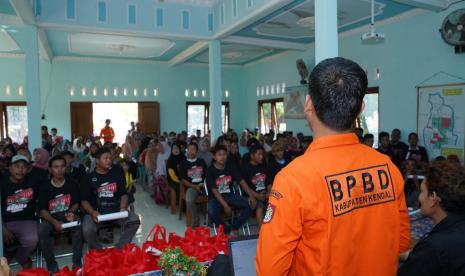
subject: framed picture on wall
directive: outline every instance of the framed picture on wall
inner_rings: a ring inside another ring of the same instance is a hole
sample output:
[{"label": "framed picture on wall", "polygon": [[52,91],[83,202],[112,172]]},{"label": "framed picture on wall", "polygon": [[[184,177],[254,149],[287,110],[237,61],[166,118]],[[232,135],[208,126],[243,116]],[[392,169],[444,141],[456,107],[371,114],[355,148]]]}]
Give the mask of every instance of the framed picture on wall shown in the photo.
[{"label": "framed picture on wall", "polygon": [[284,113],[285,111],[284,117],[287,119],[304,119],[305,117],[304,109],[306,96],[307,95],[308,87],[305,85],[301,85],[299,86],[287,87],[285,92],[284,99]]}]

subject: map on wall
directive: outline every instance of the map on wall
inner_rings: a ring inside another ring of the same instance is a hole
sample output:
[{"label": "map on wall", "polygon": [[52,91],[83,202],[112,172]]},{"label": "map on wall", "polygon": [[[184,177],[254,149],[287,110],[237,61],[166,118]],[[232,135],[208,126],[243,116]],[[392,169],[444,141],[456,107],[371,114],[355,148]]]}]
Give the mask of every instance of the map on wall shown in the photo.
[{"label": "map on wall", "polygon": [[464,161],[465,145],[464,139],[465,133],[465,84],[453,85],[430,87],[422,87],[418,89],[418,132],[420,140],[420,144],[426,147],[431,158],[435,158],[438,156],[442,156],[446,157],[453,154],[457,155],[462,162]]}]

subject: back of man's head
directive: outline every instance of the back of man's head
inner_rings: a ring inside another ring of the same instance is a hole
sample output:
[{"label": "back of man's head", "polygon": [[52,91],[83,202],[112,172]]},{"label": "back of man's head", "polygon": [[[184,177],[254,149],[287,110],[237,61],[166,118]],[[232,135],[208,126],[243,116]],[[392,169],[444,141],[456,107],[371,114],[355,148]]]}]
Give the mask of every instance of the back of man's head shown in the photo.
[{"label": "back of man's head", "polygon": [[345,131],[350,130],[354,122],[361,110],[363,99],[367,89],[368,81],[365,71],[356,63],[347,59],[337,57],[324,60],[315,67],[309,77],[309,94],[312,100],[315,112],[320,121],[329,128],[335,131]]}]

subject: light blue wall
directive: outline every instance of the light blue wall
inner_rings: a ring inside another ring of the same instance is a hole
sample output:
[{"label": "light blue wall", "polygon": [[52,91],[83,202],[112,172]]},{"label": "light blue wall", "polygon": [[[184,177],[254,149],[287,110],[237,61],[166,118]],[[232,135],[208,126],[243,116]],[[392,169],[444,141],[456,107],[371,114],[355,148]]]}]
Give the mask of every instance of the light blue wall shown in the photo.
[{"label": "light blue wall", "polygon": [[[465,3],[461,3],[442,13],[424,12],[417,15],[405,18],[398,22],[388,24],[377,27],[378,31],[385,33],[386,41],[382,44],[374,46],[362,45],[360,41],[360,36],[365,30],[349,35],[340,36],[339,52],[341,56],[355,60],[364,68],[368,70],[369,86],[380,86],[380,130],[390,130],[397,127],[401,129],[405,137],[409,131],[416,131],[417,93],[415,86],[441,70],[465,79],[465,54],[457,55],[452,47],[443,42],[438,31],[444,18],[453,10],[465,7]],[[245,71],[247,104],[244,108],[247,126],[252,127],[257,124],[257,102],[260,98],[256,97],[256,87],[281,82],[286,82],[288,86],[299,84],[299,79],[295,65],[296,59],[303,58],[311,68],[314,64],[314,47],[305,52],[294,53],[249,67]],[[293,120],[288,123],[290,130],[309,132],[304,120]],[[461,81],[449,77],[439,76],[424,84],[441,84]],[[380,70],[380,79],[375,81],[374,76],[377,66]]]},{"label": "light blue wall", "polygon": [[[161,131],[177,131],[184,130],[186,126],[186,101],[208,101],[208,96],[204,98],[186,98],[184,94],[185,89],[208,90],[208,67],[192,66],[183,66],[173,67],[163,64],[101,62],[55,60],[51,65],[43,61],[41,65],[42,108],[46,117],[43,124],[53,127],[57,127],[62,134],[66,136],[70,135],[70,122],[69,101],[92,101],[99,102],[122,101],[126,102],[145,101],[156,101],[160,102]],[[0,88],[0,101],[25,101],[25,97],[17,96],[17,87],[24,83],[24,59],[0,59]],[[223,68],[223,90],[230,90],[230,96],[222,100],[229,101],[231,110],[230,121],[232,128],[243,129],[243,114],[235,111],[241,107],[243,85],[241,81],[241,72],[234,68]],[[4,90],[6,85],[12,86],[12,92],[10,96],[6,96]],[[72,98],[69,93],[71,87],[75,87],[75,94]],[[81,95],[82,86],[88,90],[85,97]],[[113,96],[113,90],[116,86],[119,91],[117,97]],[[95,87],[98,91],[98,95],[94,97],[91,90]],[[148,88],[148,97],[143,96],[143,88]],[[103,95],[104,88],[109,88],[109,96]],[[128,88],[128,96],[123,96],[123,88]],[[158,97],[153,97],[153,91],[156,87],[158,91]],[[138,88],[138,96],[133,95],[133,88]]]}]

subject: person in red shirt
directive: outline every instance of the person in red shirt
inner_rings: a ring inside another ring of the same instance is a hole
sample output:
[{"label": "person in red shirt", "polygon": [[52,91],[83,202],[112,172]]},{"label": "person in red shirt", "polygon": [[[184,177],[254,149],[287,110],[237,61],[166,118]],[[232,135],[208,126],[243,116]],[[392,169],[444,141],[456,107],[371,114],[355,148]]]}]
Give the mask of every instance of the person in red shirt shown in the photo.
[{"label": "person in red shirt", "polygon": [[367,79],[365,71],[354,62],[343,58],[331,58],[323,61],[316,66],[309,77],[309,94],[306,99],[305,109],[306,117],[315,139],[303,155],[297,158],[279,172],[273,183],[268,206],[259,236],[256,260],[257,275],[273,276],[292,275],[298,276],[305,275],[362,275],[393,276],[397,270],[399,254],[408,250],[410,237],[409,220],[403,190],[403,177],[390,158],[365,145],[359,143],[359,139],[353,132],[353,123],[364,108],[363,99],[367,89]]},{"label": "person in red shirt", "polygon": [[113,143],[113,140],[115,136],[114,130],[110,127],[111,120],[109,119],[108,118],[105,122],[105,127],[101,129],[100,133],[99,138],[104,140],[104,144],[107,143]]}]

